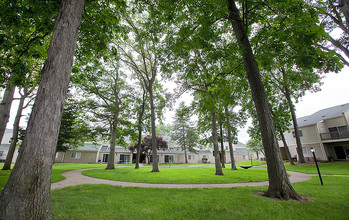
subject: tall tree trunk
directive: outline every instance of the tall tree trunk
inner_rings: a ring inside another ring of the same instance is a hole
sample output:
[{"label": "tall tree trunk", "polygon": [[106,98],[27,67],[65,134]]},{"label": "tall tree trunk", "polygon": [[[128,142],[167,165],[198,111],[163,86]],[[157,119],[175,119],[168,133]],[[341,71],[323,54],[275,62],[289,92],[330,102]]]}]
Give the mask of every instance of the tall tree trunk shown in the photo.
[{"label": "tall tree trunk", "polygon": [[187,154],[187,150],[185,140],[186,140],[185,133],[186,132],[184,126],[181,128],[183,128],[183,132],[184,136],[183,137],[184,142],[184,146],[185,160],[186,165],[188,162]]},{"label": "tall tree trunk", "polygon": [[22,114],[23,107],[24,105],[24,101],[27,96],[27,95],[25,92],[22,96],[21,94],[20,102],[19,103],[17,112],[13,126],[13,132],[12,139],[8,152],[4,165],[2,169],[3,170],[10,170],[13,157],[16,147],[16,145],[18,141],[19,125]]},{"label": "tall tree trunk", "polygon": [[[115,150],[116,140],[117,126],[115,121],[113,121],[111,127],[111,133],[110,150],[108,160],[108,161],[106,169],[115,169]],[[116,118],[115,120],[117,120]]]},{"label": "tall tree trunk", "polygon": [[219,150],[218,143],[217,131],[216,118],[216,113],[212,111],[211,113],[212,117],[212,134],[214,149],[215,165],[216,171],[215,175],[224,175],[222,171],[222,167],[221,166]]},{"label": "tall tree trunk", "polygon": [[232,139],[230,125],[229,119],[228,110],[229,109],[225,108],[225,113],[227,121],[226,122],[228,137],[229,148],[231,160],[231,169],[233,170],[237,170],[236,164],[235,163],[235,159],[233,149]]},{"label": "tall tree trunk", "polygon": [[228,138],[229,146],[231,161],[231,169],[233,170],[237,170],[237,167],[236,167],[234,155],[232,143],[231,131],[229,125],[227,126],[228,128],[227,127],[228,134]]},{"label": "tall tree trunk", "polygon": [[135,169],[139,169],[140,153],[141,140],[142,132],[141,125],[139,124],[138,138],[137,149],[136,160]]},{"label": "tall tree trunk", "polygon": [[301,139],[300,141],[299,129],[295,112],[293,104],[290,95],[289,90],[286,86],[285,88],[284,86],[285,94],[290,110],[294,127],[295,135],[297,146],[297,153],[299,158],[299,162],[301,163],[305,163],[305,161],[303,153]]},{"label": "tall tree trunk", "polygon": [[8,181],[0,195],[0,215],[2,219],[53,219],[53,215],[51,209],[51,180],[52,164],[54,159],[64,102],[68,87],[73,61],[73,57],[75,49],[82,12],[84,5],[84,0],[62,0],[60,11],[56,21],[47,56],[42,73],[34,106],[29,120],[25,138],[21,147],[17,161]]},{"label": "tall tree trunk", "polygon": [[290,165],[295,165],[289,150],[289,148],[286,141],[282,131],[280,128],[279,131],[282,141],[284,145],[287,156],[290,162]]},{"label": "tall tree trunk", "polygon": [[268,189],[265,193],[266,196],[288,200],[289,199],[294,199],[301,200],[300,196],[295,191],[291,185],[284,166],[283,164],[272,118],[271,113],[263,84],[260,75],[258,65],[253,54],[246,30],[234,0],[228,0],[229,19],[232,25],[234,33],[238,42],[241,46],[241,51],[243,59],[245,71],[249,82],[252,95],[256,110],[262,137],[263,145],[267,161],[267,165],[269,180],[269,185]]},{"label": "tall tree trunk", "polygon": [[139,115],[138,122],[138,140],[137,149],[136,162],[135,169],[139,169],[140,153],[141,142],[142,130],[142,121],[145,109],[146,91],[143,86],[143,91],[142,104]]},{"label": "tall tree trunk", "polygon": [[223,123],[219,122],[220,128],[221,146],[221,158],[222,168],[225,168],[225,153],[224,146],[223,133],[223,129],[222,124]]},{"label": "tall tree trunk", "polygon": [[152,135],[152,153],[153,157],[152,172],[159,172],[158,164],[157,151],[156,135],[155,118],[155,110],[154,106],[153,97],[152,85],[148,86],[150,87],[148,91],[149,93],[150,101],[151,113],[151,117]]},{"label": "tall tree trunk", "polygon": [[6,88],[4,94],[3,99],[0,104],[0,142],[2,141],[6,128],[6,126],[9,120],[10,115],[10,111],[13,100],[13,98],[15,90],[15,86],[10,82],[8,86]]},{"label": "tall tree trunk", "polygon": [[142,130],[142,120],[145,108],[145,92],[144,90],[143,96],[143,100],[139,117],[138,123],[138,127],[139,131],[138,134],[138,138],[137,151],[136,162],[135,169],[139,169],[140,153],[141,142]]}]

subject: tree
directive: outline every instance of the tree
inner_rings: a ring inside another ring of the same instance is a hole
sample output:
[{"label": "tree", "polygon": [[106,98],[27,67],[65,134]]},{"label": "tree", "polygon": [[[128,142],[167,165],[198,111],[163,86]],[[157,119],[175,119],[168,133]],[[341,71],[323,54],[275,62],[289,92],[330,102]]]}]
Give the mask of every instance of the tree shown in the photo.
[{"label": "tree", "polygon": [[[153,146],[152,141],[152,137],[149,135],[143,138],[141,146],[139,148],[141,153],[145,154],[146,158],[147,156],[148,164],[150,164],[150,158],[151,154],[153,157],[153,159],[152,163],[156,162],[155,161],[154,156],[155,158],[154,154],[152,154]],[[168,142],[164,140],[162,136],[157,136],[156,139],[157,146],[157,150],[164,150],[168,149]],[[133,152],[139,147],[137,146],[128,146],[128,149],[132,152]]]},{"label": "tree", "polygon": [[[33,87],[28,90],[28,88],[23,88],[23,90],[19,91],[20,97],[17,111],[13,126],[13,130],[11,143],[8,152],[4,165],[2,169],[3,170],[9,170],[11,169],[11,165],[13,158],[14,153],[19,139],[19,132],[20,128],[19,126],[21,117],[23,116],[22,111],[30,105],[33,100],[34,96],[32,93],[35,88],[36,87]],[[25,98],[29,98],[29,99],[26,104],[25,102]]]},{"label": "tree", "polygon": [[6,219],[52,219],[50,190],[51,180],[51,169],[54,157],[63,105],[69,82],[75,48],[84,2],[83,0],[74,1],[66,0],[62,0],[59,14],[57,18],[46,59],[33,109],[29,120],[25,138],[23,142],[14,168],[5,187],[0,195],[0,215]]},{"label": "tree", "polygon": [[[146,105],[145,107],[147,96],[147,92],[142,83],[142,98],[140,101],[139,99],[140,105],[136,107],[136,108],[138,115],[138,122],[137,126],[138,132],[138,141],[136,147],[137,154],[136,155],[136,160],[135,169],[139,169],[139,165],[141,150],[141,144],[143,119],[144,114]],[[133,148],[132,153],[134,150]]]},{"label": "tree", "polygon": [[154,32],[154,30],[150,30],[150,25],[146,22],[148,18],[146,14],[145,13],[132,17],[125,18],[129,31],[129,35],[123,41],[118,43],[118,47],[121,52],[121,60],[136,74],[137,74],[144,84],[149,96],[151,114],[152,144],[152,151],[154,158],[152,172],[159,172],[157,157],[156,134],[156,127],[155,123],[156,117],[156,109],[154,103],[154,85],[155,85],[159,69],[158,65],[159,59],[159,40],[161,36],[160,30],[156,30],[159,32]]},{"label": "tree", "polygon": [[63,110],[58,139],[56,148],[56,152],[64,152],[70,149],[76,148],[76,147],[84,145],[85,141],[94,139],[92,132],[88,125],[80,115],[82,114],[82,110],[74,100],[72,100],[72,95],[68,94]]},{"label": "tree", "polygon": [[29,1],[18,1],[14,2],[10,0],[5,0],[1,2],[0,10],[3,15],[1,19],[0,28],[1,29],[0,38],[1,45],[0,52],[0,79],[1,87],[5,89],[4,96],[0,106],[0,140],[2,140],[10,114],[10,111],[16,86],[23,86],[26,82],[26,74],[31,71],[31,65],[33,62],[38,63],[42,62],[47,53],[48,43],[48,36],[52,31],[54,23],[54,17],[56,17],[58,10],[57,4],[50,2],[41,3]]},{"label": "tree", "polygon": [[[259,62],[262,75],[265,75],[262,80],[266,80],[265,85],[269,93],[269,102],[277,93],[281,92],[287,102],[288,108],[291,114],[296,136],[297,148],[298,156],[301,163],[305,162],[302,149],[302,144],[299,136],[299,132],[293,100],[298,101],[298,99],[304,95],[306,91],[318,91],[321,78],[319,74],[324,72],[333,71],[337,71],[341,68],[341,64],[339,63],[337,58],[330,53],[323,51],[317,47],[317,44],[325,40],[323,28],[315,25],[318,21],[318,15],[315,9],[310,7],[303,3],[291,4],[286,7],[278,6],[273,7],[279,11],[278,15],[272,17],[265,11],[264,22],[260,24],[251,42],[258,42],[258,46],[256,49],[256,58]],[[280,99],[271,104],[279,106]],[[308,11],[308,13],[302,15],[303,9]],[[289,16],[293,14],[301,15],[303,16]],[[272,16],[276,12],[269,12]],[[303,4],[303,8],[298,6]]]},{"label": "tree", "polygon": [[246,149],[247,147],[250,151],[255,152],[257,153],[257,157],[258,157],[258,153],[261,152],[262,152],[264,156],[263,144],[262,144],[261,140],[254,139],[250,139],[246,144]]},{"label": "tree", "polygon": [[[240,13],[235,1],[229,0],[227,5],[229,13],[229,17],[228,18],[233,28],[235,36],[241,47],[240,52],[243,58],[244,66],[249,83],[256,110],[262,137],[263,145],[267,161],[269,181],[269,187],[265,194],[266,196],[288,200],[289,199],[294,199],[298,200],[302,198],[298,195],[291,185],[285,169],[283,165],[277,140],[271,113],[263,84],[261,79],[257,62],[254,56],[250,42],[248,38],[247,27],[240,15]],[[241,10],[246,10],[248,9],[242,6]]]},{"label": "tree", "polygon": [[130,114],[131,109],[130,104],[134,96],[129,85],[126,82],[126,75],[120,69],[119,62],[117,59],[117,55],[112,53],[108,56],[104,56],[101,60],[90,63],[82,68],[82,72],[78,75],[76,77],[85,99],[85,111],[91,113],[91,120],[95,125],[95,127],[104,127],[108,134],[103,133],[99,135],[107,136],[110,143],[110,150],[106,169],[115,169],[114,160],[115,162],[115,147],[117,142],[124,142],[123,137],[128,134],[128,130],[123,126],[129,124]]},{"label": "tree", "polygon": [[198,152],[193,148],[197,146],[197,144],[199,137],[195,130],[192,122],[191,121],[192,112],[190,108],[190,107],[185,106],[184,101],[179,104],[178,110],[177,108],[174,118],[174,122],[171,137],[181,148],[184,152],[185,156],[185,163],[188,163],[187,155],[187,151],[192,152]]},{"label": "tree", "polygon": [[335,55],[344,65],[349,66],[349,61],[348,63],[349,55],[349,3],[345,0],[328,0],[324,1],[322,0],[314,1],[309,1],[310,6],[317,10],[319,14],[321,21],[319,26],[324,28],[326,32],[326,37],[327,41],[318,43],[318,47],[326,51]]}]

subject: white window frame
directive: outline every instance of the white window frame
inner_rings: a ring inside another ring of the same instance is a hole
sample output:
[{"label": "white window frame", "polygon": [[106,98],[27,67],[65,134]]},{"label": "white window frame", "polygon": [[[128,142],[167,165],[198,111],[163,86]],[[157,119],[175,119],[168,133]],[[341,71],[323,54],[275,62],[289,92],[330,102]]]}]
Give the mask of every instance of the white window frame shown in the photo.
[{"label": "white window frame", "polygon": [[71,155],[71,159],[80,159],[81,157],[81,152],[72,152]]}]

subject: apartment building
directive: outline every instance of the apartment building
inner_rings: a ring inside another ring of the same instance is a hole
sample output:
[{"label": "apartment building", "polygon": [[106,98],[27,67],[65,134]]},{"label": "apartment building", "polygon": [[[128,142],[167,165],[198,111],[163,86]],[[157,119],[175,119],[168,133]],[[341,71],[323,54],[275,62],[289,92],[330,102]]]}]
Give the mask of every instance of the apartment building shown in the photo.
[{"label": "apartment building", "polygon": [[[306,161],[313,161],[313,156],[310,150],[311,148],[315,148],[315,154],[318,160],[326,161],[331,160],[349,160],[349,134],[348,130],[349,120],[349,103],[340,105],[320,110],[311,115],[303,117],[297,119],[302,146],[303,153]],[[285,138],[288,146],[289,146],[292,157],[297,157],[296,146],[295,132],[292,126],[289,132],[285,132]],[[283,159],[287,159],[284,146],[282,142],[279,143]]]}]

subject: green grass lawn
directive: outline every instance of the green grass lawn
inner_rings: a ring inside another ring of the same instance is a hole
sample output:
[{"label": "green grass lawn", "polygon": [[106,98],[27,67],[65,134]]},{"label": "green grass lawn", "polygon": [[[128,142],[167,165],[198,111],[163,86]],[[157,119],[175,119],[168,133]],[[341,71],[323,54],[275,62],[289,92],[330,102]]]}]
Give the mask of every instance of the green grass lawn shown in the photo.
[{"label": "green grass lawn", "polygon": [[[329,163],[318,163],[320,171],[321,174],[338,175],[349,175],[349,162],[333,162]],[[300,172],[308,174],[317,174],[316,164],[298,164],[294,166],[289,165],[289,163],[285,163],[285,166],[286,170]]]},{"label": "green grass lawn", "polygon": [[105,168],[106,166],[106,164],[87,164],[69,163],[54,163],[52,169],[52,178],[51,182],[57,182],[66,178],[61,174],[67,171],[79,169],[92,168]]},{"label": "green grass lawn", "polygon": [[[70,170],[80,169],[89,168],[93,168],[106,167],[106,164],[82,164],[64,163],[57,163],[53,165],[52,176],[51,182],[57,182],[66,178],[62,176],[62,172],[63,173]],[[0,170],[0,191],[4,187],[8,179],[11,172],[10,170],[8,171],[6,171]],[[0,163],[0,168],[2,168],[4,163]]]},{"label": "green grass lawn", "polygon": [[295,201],[281,201],[260,196],[255,193],[258,190],[266,190],[266,187],[209,188],[203,189],[165,189],[145,188],[119,187],[104,185],[87,185],[71,187],[52,191],[52,206],[56,219],[170,219],[293,219],[348,219],[349,213],[349,178],[345,177],[324,177],[325,186],[321,186],[316,177],[306,182],[293,184],[296,191],[302,195],[307,197],[308,201],[303,203]]},{"label": "green grass lawn", "polygon": [[174,167],[168,168],[164,167],[160,168],[160,172],[151,172],[151,167],[141,167],[140,169],[136,169],[128,167],[124,167],[113,170],[106,170],[96,169],[84,171],[83,174],[89,176],[98,178],[131,182],[158,183],[176,183],[181,184],[186,183],[190,184],[201,183],[230,183],[239,182],[266,181],[268,178],[266,169],[247,169],[249,170],[240,169],[232,171],[231,169],[227,168],[223,169],[224,176],[219,176],[215,175],[215,167],[202,167],[198,168],[182,167]]},{"label": "green grass lawn", "polygon": [[[223,188],[189,189],[162,189],[150,188],[118,187],[106,185],[86,185],[63,188],[52,191],[52,206],[56,219],[188,219],[308,219],[348,219],[349,213],[349,177],[333,177],[323,176],[324,186],[320,184],[317,176],[308,181],[293,184],[296,191],[307,198],[307,202],[287,201],[281,201],[256,195],[256,191],[266,190],[268,187],[245,187]],[[164,175],[172,170],[171,176],[190,176],[187,172],[194,173],[199,170],[203,176],[207,171],[211,177],[215,177],[213,167],[189,168],[172,167],[168,168],[164,167],[160,168],[161,173],[150,173],[151,167],[144,167],[138,171],[148,174]],[[105,167],[107,165],[95,164],[54,164],[53,169],[53,175],[60,176],[62,172],[73,169]],[[324,163],[319,167],[329,174],[346,174],[349,166],[344,163]],[[251,175],[254,181],[259,174],[254,175],[251,171],[267,171],[259,169],[255,169],[232,171],[228,168],[224,168],[225,175],[221,179],[229,176],[230,180],[237,176],[244,176]],[[11,171],[0,171],[0,187],[5,183]],[[295,171],[311,172],[311,165],[296,165]],[[134,168],[120,167],[113,172],[128,172],[133,173]],[[101,168],[95,171],[106,171]]]}]

